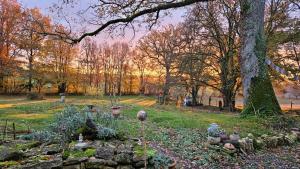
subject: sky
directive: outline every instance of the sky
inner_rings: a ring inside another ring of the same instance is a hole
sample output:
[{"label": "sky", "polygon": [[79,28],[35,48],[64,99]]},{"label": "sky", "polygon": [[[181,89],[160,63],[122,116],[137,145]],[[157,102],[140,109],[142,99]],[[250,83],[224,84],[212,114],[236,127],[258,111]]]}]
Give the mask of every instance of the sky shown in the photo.
[{"label": "sky", "polygon": [[[118,36],[111,37],[108,33],[104,32],[95,37],[94,39],[100,43],[112,43],[116,41],[126,41],[133,45],[142,37],[146,35],[146,34],[150,32],[149,30],[142,26],[141,28],[137,28],[138,31],[136,33],[134,37],[133,35],[133,31],[131,30],[127,30],[124,37]],[[54,14],[50,12],[49,7],[50,7],[55,3],[56,3],[61,0],[19,0],[19,1],[24,7],[29,8],[33,8],[35,7],[40,8],[43,14],[48,15],[53,18],[55,18]],[[168,25],[168,24],[172,24],[175,25],[184,20],[184,16],[187,10],[186,8],[178,8],[180,9],[173,10],[171,11],[171,15],[160,19],[160,24],[155,26],[154,29],[158,29]],[[83,25],[89,27],[91,26],[89,25]],[[88,1],[86,0],[82,0],[86,2]]]}]

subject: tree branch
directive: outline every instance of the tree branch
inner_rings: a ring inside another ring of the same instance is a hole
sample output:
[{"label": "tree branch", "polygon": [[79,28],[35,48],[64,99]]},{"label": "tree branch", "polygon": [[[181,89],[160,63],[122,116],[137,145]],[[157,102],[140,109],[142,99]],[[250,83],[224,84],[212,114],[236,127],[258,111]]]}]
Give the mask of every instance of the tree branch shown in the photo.
[{"label": "tree branch", "polygon": [[108,27],[114,24],[121,23],[127,23],[131,22],[136,18],[137,18],[146,14],[153,13],[160,11],[177,8],[187,6],[196,3],[201,2],[205,2],[210,0],[183,0],[178,2],[172,3],[166,3],[158,5],[155,7],[147,9],[142,10],[138,12],[132,14],[132,15],[125,18],[120,18],[108,21],[101,26],[97,29],[95,31],[84,33],[80,36],[77,38],[71,38],[71,37],[53,33],[43,33],[49,35],[58,37],[60,39],[67,39],[63,41],[73,44],[79,43],[81,41],[86,37],[91,36],[95,36],[102,31]]}]

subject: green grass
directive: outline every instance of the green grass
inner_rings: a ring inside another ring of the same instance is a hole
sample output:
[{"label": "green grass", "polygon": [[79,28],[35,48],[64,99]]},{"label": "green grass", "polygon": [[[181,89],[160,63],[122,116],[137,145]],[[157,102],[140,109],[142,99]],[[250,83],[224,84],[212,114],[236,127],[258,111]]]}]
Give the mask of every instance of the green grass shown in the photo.
[{"label": "green grass", "polygon": [[[198,129],[202,131],[206,131],[206,129],[210,123],[217,123],[228,132],[232,132],[234,127],[238,127],[242,135],[245,135],[250,132],[256,135],[273,132],[271,130],[265,127],[260,119],[254,117],[250,118],[241,118],[238,114],[226,113],[219,113],[221,114],[206,112],[201,112],[200,110],[188,108],[177,108],[171,105],[165,106],[155,104],[155,98],[151,97],[131,96],[121,97],[121,104],[123,107],[123,113],[128,121],[120,123],[126,128],[126,132],[131,133],[135,136],[139,134],[137,130],[140,126],[139,122],[136,119],[136,113],[140,110],[145,110],[148,114],[148,120],[145,124],[150,127],[146,129],[151,132],[151,126],[167,128],[181,128]],[[65,104],[58,103],[59,97],[50,97],[45,100],[39,101],[30,101],[20,97],[4,97],[0,96],[0,125],[2,126],[7,118],[9,127],[14,121],[16,124],[17,130],[27,130],[28,126],[33,129],[41,129],[50,123],[55,113],[59,112],[64,108]],[[110,101],[108,97],[100,97],[72,96],[67,97],[67,104],[73,104],[82,107],[89,104],[98,105],[102,110],[110,111]]]}]

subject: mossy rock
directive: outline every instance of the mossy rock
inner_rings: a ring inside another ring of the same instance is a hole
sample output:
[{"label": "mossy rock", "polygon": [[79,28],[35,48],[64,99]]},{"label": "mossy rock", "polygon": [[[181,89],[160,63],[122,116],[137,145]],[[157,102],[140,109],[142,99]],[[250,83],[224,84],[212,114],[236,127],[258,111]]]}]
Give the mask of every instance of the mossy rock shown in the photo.
[{"label": "mossy rock", "polygon": [[20,165],[20,163],[16,161],[6,161],[4,162],[0,162],[0,168],[6,168],[14,166],[16,166]]},{"label": "mossy rock", "polygon": [[287,144],[292,145],[296,143],[297,139],[297,135],[293,134],[288,134],[284,137]]},{"label": "mossy rock", "polygon": [[68,157],[75,158],[87,157],[91,157],[95,156],[96,152],[96,149],[90,148],[84,151],[81,151],[77,150],[73,151],[65,150],[63,154],[63,159],[67,159]]},{"label": "mossy rock", "polygon": [[254,148],[258,150],[263,149],[266,145],[263,139],[259,137],[260,138],[254,139],[253,144]]},{"label": "mossy rock", "polygon": [[23,158],[25,154],[22,152],[16,149],[14,149],[6,147],[1,146],[0,149],[0,161],[15,161],[23,159]]},{"label": "mossy rock", "polygon": [[20,150],[24,150],[22,151],[29,149],[40,146],[41,144],[41,142],[34,141],[32,142],[27,143],[21,144],[23,143],[19,144],[16,144],[16,149]]}]

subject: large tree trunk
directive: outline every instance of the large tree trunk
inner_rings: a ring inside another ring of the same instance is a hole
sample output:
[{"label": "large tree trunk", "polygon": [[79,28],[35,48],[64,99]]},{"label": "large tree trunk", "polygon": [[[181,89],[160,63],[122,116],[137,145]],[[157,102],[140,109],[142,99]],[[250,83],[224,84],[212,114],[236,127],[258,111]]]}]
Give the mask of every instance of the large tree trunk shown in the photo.
[{"label": "large tree trunk", "polygon": [[192,88],[192,105],[195,106],[198,104],[197,99],[199,88],[198,86],[194,85]]},{"label": "large tree trunk", "polygon": [[241,71],[243,83],[244,105],[244,109],[242,113],[245,115],[250,114],[254,114],[262,116],[268,116],[281,113],[281,109],[278,102],[274,92],[268,72],[267,66],[265,63],[266,51],[266,47],[264,33],[264,18],[265,0],[241,0],[241,49],[240,53]]},{"label": "large tree trunk", "polygon": [[119,93],[117,93],[120,97],[122,93],[121,89],[122,91],[122,77],[123,79],[122,74],[123,68],[122,64],[121,64],[119,72],[118,82],[117,86],[118,84],[117,88],[118,86],[117,90],[119,90],[117,92]]},{"label": "large tree trunk", "polygon": [[144,94],[145,90],[144,80],[144,76],[143,73],[140,73],[140,79],[139,90],[139,94],[142,95]]},{"label": "large tree trunk", "polygon": [[29,61],[29,68],[28,77],[29,75],[28,79],[29,77],[28,82],[28,91],[31,92],[32,88],[32,81],[33,67],[33,52],[31,48],[30,52]]},{"label": "large tree trunk", "polygon": [[163,104],[165,104],[169,99],[170,82],[171,79],[170,68],[167,67],[166,69],[166,73],[165,82],[163,89]]}]

